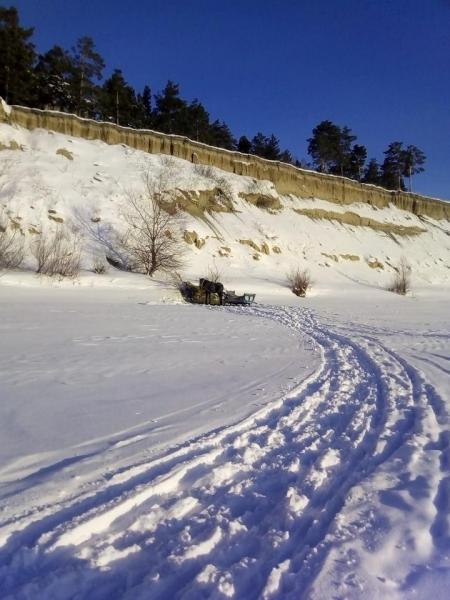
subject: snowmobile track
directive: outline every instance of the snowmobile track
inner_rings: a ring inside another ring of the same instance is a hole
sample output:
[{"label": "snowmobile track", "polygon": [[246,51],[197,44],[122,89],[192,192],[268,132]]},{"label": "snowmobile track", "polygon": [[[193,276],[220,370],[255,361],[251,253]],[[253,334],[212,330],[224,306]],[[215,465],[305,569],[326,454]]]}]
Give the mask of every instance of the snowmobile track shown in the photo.
[{"label": "snowmobile track", "polygon": [[[0,598],[15,598],[163,599],[236,598],[307,598],[332,544],[336,520],[353,489],[371,476],[420,433],[425,411],[430,406],[439,424],[449,423],[440,395],[414,367],[367,332],[350,337],[322,324],[306,309],[255,306],[251,308],[228,308],[233,312],[274,319],[293,330],[305,333],[321,349],[321,368],[288,397],[271,403],[240,423],[204,435],[154,460],[119,471],[90,491],[61,506],[45,506],[18,517],[15,523],[0,524],[18,526],[0,552]],[[434,491],[439,520],[447,508],[448,439],[443,436],[440,448],[443,477],[438,488]],[[436,546],[447,543],[438,521]]]}]

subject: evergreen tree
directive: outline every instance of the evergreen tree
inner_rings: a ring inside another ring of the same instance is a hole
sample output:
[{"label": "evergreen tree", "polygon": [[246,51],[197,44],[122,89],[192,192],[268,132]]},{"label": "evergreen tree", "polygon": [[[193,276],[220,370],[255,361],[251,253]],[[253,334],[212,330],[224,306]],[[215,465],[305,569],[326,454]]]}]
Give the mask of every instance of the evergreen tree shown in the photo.
[{"label": "evergreen tree", "polygon": [[387,150],[384,152],[385,158],[382,165],[381,184],[388,189],[395,190],[405,190],[403,176],[405,169],[405,156],[402,142],[394,142],[389,145]]},{"label": "evergreen tree", "polygon": [[420,149],[413,145],[409,145],[404,151],[403,155],[404,165],[403,172],[402,174],[409,179],[409,191],[412,192],[412,177],[413,175],[424,171],[423,165],[426,159],[425,155]]},{"label": "evergreen tree", "polygon": [[155,127],[159,131],[167,133],[183,133],[183,121],[185,120],[186,106],[186,102],[180,98],[179,91],[179,85],[169,80],[162,92],[156,95]]},{"label": "evergreen tree", "polygon": [[26,29],[20,26],[18,13],[15,7],[7,8],[0,7],[0,94],[8,103],[15,104],[34,105],[36,99],[34,93],[35,88],[33,69],[36,57],[33,44],[29,40],[35,28]]},{"label": "evergreen tree", "polygon": [[272,134],[267,140],[264,157],[271,160],[279,160],[281,154],[279,144],[279,140]]},{"label": "evergreen tree", "polygon": [[330,121],[326,120],[321,122],[318,126],[314,128],[312,137],[308,139],[308,152],[312,158],[314,167],[321,172],[332,173],[357,179],[361,178],[363,169],[367,156],[367,152],[364,146],[358,144],[352,145],[356,138],[349,127],[345,126],[341,128]]},{"label": "evergreen tree", "polygon": [[381,179],[380,168],[376,159],[372,158],[369,162],[365,170],[363,180],[362,178],[362,182],[376,185],[380,185]]},{"label": "evergreen tree", "polygon": [[280,156],[279,140],[272,134],[270,137],[266,137],[265,135],[259,132],[252,138],[252,153],[256,155],[267,159],[274,160],[278,160]]},{"label": "evergreen tree", "polygon": [[135,123],[136,127],[149,129],[153,127],[152,95],[150,87],[145,84],[142,94],[137,94],[137,113]]},{"label": "evergreen tree", "polygon": [[245,136],[241,136],[238,141],[237,150],[242,153],[248,154],[251,153],[252,149],[252,144],[250,140]]},{"label": "evergreen tree", "polygon": [[279,156],[279,160],[285,163],[290,164],[294,164],[294,160],[292,155],[288,149],[285,149]]},{"label": "evergreen tree", "polygon": [[352,143],[356,140],[356,136],[352,134],[351,130],[346,125],[342,128],[339,128],[340,130],[338,147],[336,155],[335,163],[330,170],[333,173],[338,175],[351,177],[352,165],[351,166],[352,156]]},{"label": "evergreen tree", "polygon": [[223,148],[229,150],[236,150],[236,141],[232,134],[231,130],[225,122],[216,120],[210,125],[209,132],[209,143],[212,145]]},{"label": "evergreen tree", "polygon": [[363,177],[365,163],[367,158],[367,149],[363,145],[355,144],[351,150],[346,168],[345,174],[346,176],[356,180],[361,181]]},{"label": "evergreen tree", "polygon": [[134,89],[126,82],[120,69],[115,69],[112,75],[103,84],[100,95],[99,109],[100,115],[103,120],[111,121],[121,125],[130,126],[137,126],[138,108],[137,101]]},{"label": "evergreen tree", "polygon": [[93,79],[100,80],[105,66],[103,59],[95,49],[94,41],[90,37],[84,36],[77,41],[76,47],[72,49],[75,69],[72,81],[72,93],[74,100],[74,108],[78,115],[82,116],[93,117],[97,115],[97,103],[99,91]]},{"label": "evergreen tree", "polygon": [[195,99],[180,112],[181,130],[176,132],[185,135],[191,139],[207,143],[212,143],[210,139],[210,123],[209,114],[197,98]]},{"label": "evergreen tree", "polygon": [[308,153],[312,158],[314,166],[321,172],[331,172],[335,170],[341,156],[341,129],[329,120],[325,120],[313,129],[312,137],[308,139]]},{"label": "evergreen tree", "polygon": [[70,82],[74,75],[75,67],[69,54],[59,46],[55,46],[43,55],[40,55],[35,70],[37,85],[37,106],[41,108],[46,108],[48,107],[65,111],[69,110],[73,104],[73,98],[71,94],[71,87]]},{"label": "evergreen tree", "polygon": [[267,137],[263,133],[259,132],[252,138],[251,145],[251,150],[252,154],[259,156],[264,157],[266,145],[267,145]]},{"label": "evergreen tree", "polygon": [[150,86],[146,85],[145,84],[141,98],[141,103],[144,109],[144,112],[147,117],[147,118],[151,119],[152,113],[152,102],[151,98],[152,98]]}]

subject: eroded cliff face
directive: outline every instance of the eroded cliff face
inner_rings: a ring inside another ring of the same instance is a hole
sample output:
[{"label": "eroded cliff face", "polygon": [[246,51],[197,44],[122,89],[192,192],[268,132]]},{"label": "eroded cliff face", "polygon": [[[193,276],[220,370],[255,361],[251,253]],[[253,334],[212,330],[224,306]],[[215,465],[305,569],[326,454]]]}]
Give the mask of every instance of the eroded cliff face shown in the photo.
[{"label": "eroded cliff face", "polygon": [[410,193],[388,191],[378,187],[361,183],[345,178],[303,170],[287,164],[209,146],[181,136],[165,134],[147,130],[136,130],[107,123],[85,119],[69,114],[15,106],[6,108],[3,101],[0,105],[0,121],[30,129],[40,128],[90,140],[98,139],[108,144],[124,144],[132,148],[150,153],[171,155],[195,163],[213,166],[232,173],[272,182],[280,195],[292,194],[301,198],[320,198],[337,204],[346,205],[359,202],[366,203],[381,209],[391,204],[420,216],[424,216],[439,220],[450,219],[450,203]]}]

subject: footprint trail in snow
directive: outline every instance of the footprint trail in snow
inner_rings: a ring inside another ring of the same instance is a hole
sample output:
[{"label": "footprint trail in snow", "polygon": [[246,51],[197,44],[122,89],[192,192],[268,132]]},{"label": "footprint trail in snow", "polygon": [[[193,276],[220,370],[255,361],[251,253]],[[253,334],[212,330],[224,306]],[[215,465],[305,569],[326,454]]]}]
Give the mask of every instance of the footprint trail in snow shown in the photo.
[{"label": "footprint trail in snow", "polygon": [[445,572],[450,568],[450,525],[448,521],[450,490],[450,439],[448,416],[443,399],[415,368],[369,333],[327,327],[306,309],[263,307],[245,309],[246,314],[277,320],[289,328],[307,334],[323,355],[320,369],[287,398],[275,401],[244,421],[200,437],[153,460],[122,469],[71,500],[34,509],[0,525],[4,532],[0,555],[0,598],[174,599],[229,598],[272,598],[375,597],[384,592],[391,598],[404,597],[426,571],[435,568]]}]

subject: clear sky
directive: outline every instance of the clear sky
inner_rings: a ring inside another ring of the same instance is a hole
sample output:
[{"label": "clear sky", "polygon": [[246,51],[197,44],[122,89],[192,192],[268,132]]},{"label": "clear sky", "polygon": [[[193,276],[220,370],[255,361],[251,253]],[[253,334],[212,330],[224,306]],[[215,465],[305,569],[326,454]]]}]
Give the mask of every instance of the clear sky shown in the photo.
[{"label": "clear sky", "polygon": [[244,134],[251,137],[258,131],[274,135],[299,158],[307,158],[307,139],[320,120],[329,119],[340,125],[348,125],[368,149],[369,156],[382,160],[384,151],[392,140],[417,145],[427,156],[426,171],[413,182],[415,191],[450,200],[450,0],[128,0],[8,0],[1,5],[18,7],[23,25],[35,27],[34,42],[41,53],[57,43],[68,49],[83,35],[92,36],[107,65],[106,75],[114,68],[121,68],[127,80],[139,91],[148,83],[154,92],[161,90],[169,78],[180,84],[181,94],[186,99],[199,98],[213,117],[225,120],[237,137]]}]

